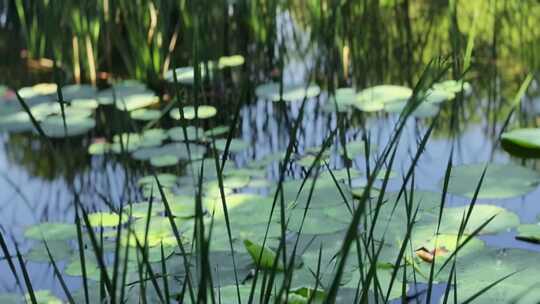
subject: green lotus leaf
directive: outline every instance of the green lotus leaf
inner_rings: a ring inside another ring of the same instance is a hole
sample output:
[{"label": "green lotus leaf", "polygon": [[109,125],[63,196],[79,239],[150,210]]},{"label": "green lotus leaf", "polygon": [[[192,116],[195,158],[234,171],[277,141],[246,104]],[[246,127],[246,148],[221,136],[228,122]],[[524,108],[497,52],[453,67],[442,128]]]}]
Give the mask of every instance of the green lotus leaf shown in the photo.
[{"label": "green lotus leaf", "polygon": [[110,150],[110,143],[109,143],[104,140],[100,140],[102,141],[95,141],[91,143],[88,147],[88,153],[91,155],[102,155],[106,153]]},{"label": "green lotus leaf", "polygon": [[94,119],[85,117],[76,117],[70,118],[66,117],[64,126],[64,119],[59,115],[53,115],[55,116],[50,116],[43,120],[40,125],[44,132],[48,137],[61,137],[76,136],[84,134],[94,128],[96,124]]},{"label": "green lotus leaf", "polygon": [[471,86],[468,82],[461,80],[447,80],[445,81],[439,82],[434,84],[433,87],[434,90],[438,90],[446,92],[449,94],[456,94],[463,91],[464,95],[468,95],[472,92],[472,88]]},{"label": "green lotus leaf", "polygon": [[205,151],[204,147],[193,144],[190,144],[190,149],[189,151],[184,143],[170,143],[159,147],[151,147],[141,148],[132,153],[132,158],[139,160],[150,160],[154,158],[159,158],[165,156],[172,156],[168,157],[172,162],[172,157],[176,157],[176,163],[180,159],[188,160],[190,156],[188,152],[191,152],[191,159],[197,159],[201,158]]},{"label": "green lotus leaf", "polygon": [[[528,304],[537,303],[540,298],[539,278],[540,266],[538,262],[538,253],[536,252],[519,249],[491,249],[459,261],[456,268],[457,278],[457,295],[459,303],[475,295],[479,291],[493,283],[497,280],[509,275],[510,276],[482,294],[474,300],[474,303],[515,303]],[[451,294],[454,294],[451,289]]]},{"label": "green lotus leaf", "polygon": [[[346,148],[347,154],[349,158],[354,158],[359,156],[363,157],[365,154],[365,144],[363,140],[359,139],[360,140],[356,140],[346,143]],[[370,143],[370,154],[373,153],[376,148],[373,143]],[[344,150],[342,146],[340,144],[339,149],[340,155],[344,155]]]},{"label": "green lotus leaf", "polygon": [[[284,86],[281,98],[284,101],[300,101],[306,98],[312,98],[318,96],[320,93],[320,87],[313,84],[306,87],[305,85]],[[280,87],[278,83],[272,82],[257,86],[255,90],[255,94],[260,98],[275,101],[280,101]]]},{"label": "green lotus leaf", "polygon": [[[73,251],[70,245],[65,241],[47,241],[47,245],[53,259],[57,263],[67,259],[71,256]],[[24,256],[27,260],[35,262],[49,263],[50,259],[46,248],[44,242],[37,242],[32,247]]]},{"label": "green lotus leaf", "polygon": [[[242,206],[247,205],[260,204],[264,206],[266,201],[261,197],[257,195],[245,193],[234,193],[236,194],[229,193],[225,198],[228,213],[236,213],[236,209],[241,208],[240,210],[243,210]],[[220,196],[217,196],[212,199],[206,201],[206,208],[209,210],[210,214],[214,214],[214,218],[220,218],[224,216],[224,213],[222,199]],[[260,223],[259,219],[250,219],[248,220],[251,222],[255,220],[255,223]],[[258,200],[261,199],[261,201]]]},{"label": "green lotus leaf", "polygon": [[[241,139],[233,138],[230,142],[229,148],[229,152],[234,153],[240,152],[248,148],[249,144]],[[218,151],[224,151],[226,146],[227,140],[228,139],[219,139],[215,140],[215,146]]]},{"label": "green lotus leaf", "polygon": [[[377,277],[376,278],[378,285],[374,283],[375,279],[373,277],[370,289],[373,293],[377,285],[379,292],[376,294],[379,294],[379,301],[382,301],[388,292],[388,301],[389,300],[399,299],[402,295],[402,287],[403,283],[398,272],[398,277],[394,279],[392,284],[392,288],[389,293],[390,285],[392,281],[392,277],[393,269],[389,269],[383,265],[377,265],[375,269],[375,273],[372,275]],[[353,271],[351,280],[343,287],[356,289],[358,286],[362,286],[360,282],[361,280],[361,276],[359,271]],[[369,272],[369,268],[364,271],[364,277]],[[408,285],[406,285],[406,292],[408,289]],[[382,291],[383,295],[380,295],[380,291]]]},{"label": "green lotus leaf", "polygon": [[[157,174],[156,176],[162,186],[167,187],[171,187],[176,184],[177,180],[178,180],[178,176],[168,173],[160,173],[162,174]],[[150,186],[154,185],[155,187],[155,191],[158,191],[157,186],[154,175],[149,175],[147,176],[142,177],[136,182],[140,186]]]},{"label": "green lotus leaf", "polygon": [[[121,242],[123,245],[130,244],[128,246],[137,247],[137,240],[142,247],[146,238],[148,247],[158,246],[162,243],[165,245],[177,246],[177,244],[170,221],[169,217],[152,216],[147,231],[147,218],[139,218],[134,221],[132,227],[133,230],[128,240],[127,234],[122,237]],[[182,232],[186,230],[183,226],[186,221],[179,219],[175,219],[175,224],[180,230]]]},{"label": "green lotus leaf", "polygon": [[537,224],[524,224],[517,227],[517,236],[519,239],[535,243],[540,243],[540,223],[535,223]]},{"label": "green lotus leaf", "polygon": [[119,110],[124,111],[128,111],[128,112],[143,108],[159,103],[159,98],[152,92],[146,92],[142,93],[117,97],[115,105]]},{"label": "green lotus leaf", "polygon": [[228,56],[220,57],[218,61],[218,68],[222,69],[224,68],[240,66],[244,64],[245,60],[243,56],[241,55],[231,55],[233,56]]},{"label": "green lotus leaf", "polygon": [[90,99],[96,97],[97,90],[94,86],[86,84],[71,84],[62,87],[62,93],[63,99],[68,101],[72,101],[76,99]]},{"label": "green lotus leaf", "polygon": [[24,87],[18,90],[19,95],[23,98],[26,99],[41,95],[48,95],[55,94],[57,91],[57,84],[53,83],[39,83],[29,87]]},{"label": "green lotus leaf", "polygon": [[128,221],[128,216],[124,214],[121,218],[118,214],[110,212],[97,212],[88,214],[88,218],[91,228],[102,227],[115,227]]},{"label": "green lotus leaf", "polygon": [[139,133],[122,133],[121,134],[117,134],[113,136],[113,143],[111,146],[112,151],[119,153],[123,151],[132,152],[139,148],[142,137]]},{"label": "green lotus leaf", "polygon": [[58,241],[64,240],[68,240],[76,238],[76,226],[73,224],[63,223],[46,222],[38,224],[28,227],[25,231],[24,236],[29,239],[37,240]]},{"label": "green lotus leaf", "polygon": [[130,117],[135,120],[147,121],[151,121],[158,120],[161,116],[161,111],[153,109],[149,109],[143,108],[142,109],[138,109],[130,112]]},{"label": "green lotus leaf", "polygon": [[[50,290],[37,290],[35,291],[34,292],[34,296],[36,300],[36,304],[62,304],[62,300],[59,299],[59,298],[52,294]],[[25,294],[25,299],[26,303],[32,303],[31,297],[29,293]]]},{"label": "green lotus leaf", "polygon": [[454,92],[450,92],[446,90],[440,89],[428,89],[426,93],[425,98],[425,102],[429,104],[439,104],[444,102],[455,98],[455,94]]},{"label": "green lotus leaf", "polygon": [[[309,209],[304,219],[305,208],[296,208],[287,211],[286,215],[288,219],[288,230],[296,232],[300,232],[308,234],[328,234],[337,232],[343,230],[348,227],[347,223],[338,221],[324,213],[322,209]],[[274,217],[278,219],[280,217]]]},{"label": "green lotus leaf", "polygon": [[97,100],[93,98],[77,98],[72,100],[71,99],[70,105],[71,103],[71,107],[87,109],[94,110],[99,106],[99,104]]},{"label": "green lotus leaf", "polygon": [[[412,246],[413,250],[426,252],[434,258],[432,263],[424,260],[414,253],[412,257],[407,253],[407,260],[409,264],[414,263],[414,265],[417,277],[417,281],[422,282],[428,282],[432,264],[435,263],[434,274],[439,273],[439,275],[433,277],[435,281],[444,281],[448,279],[452,263],[448,263],[448,261],[459,247],[457,254],[457,259],[462,260],[481,253],[485,248],[485,243],[481,240],[475,237],[471,238],[466,244],[465,241],[469,236],[466,234],[459,236],[455,234],[443,234],[435,235],[431,229],[424,230],[420,228],[413,233]],[[397,259],[397,248],[394,248],[396,252],[395,256]]]},{"label": "green lotus leaf", "polygon": [[[183,111],[184,119],[191,120],[196,118],[201,119],[207,119],[213,117],[217,114],[217,110],[214,106],[206,105],[200,105],[196,108],[192,106],[187,106],[183,107]],[[178,109],[174,109],[170,111],[170,117],[177,120],[181,119],[180,113]]]},{"label": "green lotus leaf", "polygon": [[[357,94],[357,98],[355,106],[361,110],[366,111],[366,108],[371,110],[378,109],[382,106],[384,107],[387,104],[397,102],[402,102],[408,100],[412,95],[412,90],[409,88],[400,86],[392,85],[380,85],[368,88],[361,91]],[[376,105],[375,107],[371,105]]]},{"label": "green lotus leaf", "polygon": [[540,128],[520,128],[522,129],[517,129],[505,132],[501,135],[501,140],[524,148],[533,149],[540,149]]},{"label": "green lotus leaf", "polygon": [[[316,161],[317,157],[318,156],[313,154],[309,154],[300,158],[297,162],[300,165],[304,167],[308,168]],[[325,150],[320,157],[317,162],[317,165],[323,165],[325,160],[327,163],[331,155],[331,151]]]},{"label": "green lotus leaf", "polygon": [[[132,80],[127,80],[114,85],[111,88],[101,91],[97,94],[97,99],[100,105],[112,105],[116,103],[123,103],[127,97],[127,99],[133,96],[141,96],[142,100],[147,98],[142,96],[149,96],[154,94],[147,89],[146,85],[140,82]],[[118,105],[120,109],[126,109],[126,107],[122,105]],[[135,107],[138,102],[134,102]],[[148,102],[149,98],[145,101]],[[133,110],[137,107],[130,109]]]},{"label": "green lotus leaf", "polygon": [[[90,254],[85,254],[85,265],[86,277],[91,280],[98,281],[100,280],[101,272],[97,263],[94,256]],[[79,256],[73,256],[73,257],[64,270],[64,273],[69,276],[81,277],[83,276],[83,272]]]},{"label": "green lotus leaf", "polygon": [[0,296],[0,303],[9,304],[19,304],[21,299],[21,297],[19,294],[11,293],[1,293]]},{"label": "green lotus leaf", "polygon": [[150,158],[150,164],[155,167],[164,167],[177,165],[180,159],[177,155],[171,154],[166,154],[162,155],[156,156]]},{"label": "green lotus leaf", "polygon": [[283,267],[279,261],[278,262],[275,268],[274,267],[274,261],[276,258],[276,253],[272,250],[266,247],[264,247],[258,244],[254,243],[248,239],[244,239],[244,245],[246,249],[251,256],[255,264],[264,269],[273,269],[279,271],[283,271]]},{"label": "green lotus leaf", "polygon": [[[204,134],[204,130],[191,126],[187,126],[185,129],[187,135],[187,139],[191,141],[199,140],[203,140],[205,135]],[[174,141],[185,141],[184,133],[184,129],[181,127],[176,127],[169,129],[167,132],[169,136],[170,139]]]},{"label": "green lotus leaf", "polygon": [[20,132],[33,130],[34,127],[27,113],[23,111],[13,113],[9,113],[0,115],[0,130],[11,132]]},{"label": "green lotus leaf", "polygon": [[[525,195],[535,189],[540,182],[540,173],[524,167],[512,164],[497,164],[493,163],[488,165],[485,177],[478,195],[478,199],[502,199]],[[449,184],[448,191],[453,194],[460,195],[470,198],[474,196],[475,191],[478,184],[483,170],[485,166],[484,164],[472,164],[453,167]]]},{"label": "green lotus leaf", "polygon": [[204,131],[204,136],[211,137],[215,137],[223,135],[228,134],[230,127],[228,126],[220,126]]},{"label": "green lotus leaf", "polygon": [[[433,117],[439,112],[439,107],[427,102],[423,102],[410,114],[414,117],[421,118]],[[404,110],[407,105],[407,101],[400,102],[395,102],[389,103],[384,105],[384,111],[391,113],[400,113]]]},{"label": "green lotus leaf", "polygon": [[[315,186],[310,203],[310,208],[326,208],[330,206],[343,206],[343,200],[340,191],[333,180],[329,175],[323,177],[319,177],[315,182]],[[305,207],[308,201],[310,189],[313,182],[313,178],[309,178],[306,182],[297,198],[298,193],[303,182],[299,180],[288,181],[283,183],[283,193],[285,201],[293,203],[296,199],[295,205],[298,207]],[[352,201],[352,195],[346,183],[338,181],[341,189],[346,197],[348,201]],[[275,189],[271,189],[271,193],[274,193]]]},{"label": "green lotus leaf", "polygon": [[[164,76],[164,79],[170,83],[174,83],[174,77],[173,73],[176,73],[176,76],[178,83],[189,85],[193,84],[195,76],[195,71],[193,67],[190,66],[186,67],[180,67],[172,70],[167,71]],[[203,79],[206,75],[206,69],[201,62],[200,74]],[[212,77],[212,72],[213,64],[208,63],[208,70],[210,73],[209,77]]]},{"label": "green lotus leaf", "polygon": [[[465,229],[465,233],[471,233],[478,228],[493,216],[495,216],[493,220],[485,227],[480,232],[480,234],[490,234],[505,231],[511,228],[518,226],[520,222],[518,215],[515,214],[501,207],[492,205],[476,204],[471,213]],[[453,207],[445,208],[442,215],[440,233],[458,234],[463,217],[468,213],[469,207],[465,206],[466,207]]]}]

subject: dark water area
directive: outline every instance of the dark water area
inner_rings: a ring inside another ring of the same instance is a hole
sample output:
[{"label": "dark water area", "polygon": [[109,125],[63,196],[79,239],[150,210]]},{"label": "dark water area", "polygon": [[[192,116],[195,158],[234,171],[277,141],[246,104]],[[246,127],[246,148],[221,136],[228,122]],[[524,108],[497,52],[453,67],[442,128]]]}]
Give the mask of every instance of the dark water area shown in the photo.
[{"label": "dark water area", "polygon": [[[477,1],[396,1],[319,1],[296,1],[278,5],[266,0],[258,4],[217,4],[210,1],[206,12],[186,21],[181,12],[158,15],[181,19],[182,31],[169,67],[192,66],[199,62],[240,53],[246,60],[242,66],[225,70],[203,84],[179,86],[181,102],[186,105],[198,102],[217,108],[217,116],[192,123],[206,130],[219,126],[231,126],[239,109],[238,121],[233,137],[247,143],[247,147],[231,153],[228,162],[239,168],[247,168],[255,161],[287,150],[293,125],[303,111],[292,162],[287,166],[286,180],[300,180],[306,176],[306,167],[299,164],[303,156],[318,150],[335,129],[339,134],[329,147],[328,167],[337,171],[346,167],[364,173],[375,165],[375,159],[392,137],[400,116],[395,110],[363,111],[353,107],[337,113],[332,102],[336,88],[351,87],[357,91],[385,84],[414,88],[431,59],[441,55],[450,65],[440,80],[463,80],[470,84],[470,93],[460,92],[453,100],[437,104],[436,113],[408,118],[400,139],[387,191],[399,191],[425,134],[435,122],[430,138],[414,169],[414,188],[440,195],[448,161],[453,152],[453,166],[473,164],[510,164],[527,168],[540,175],[540,163],[534,158],[513,156],[501,146],[500,135],[503,131],[520,127],[537,128],[540,121],[540,85],[538,81],[540,62],[540,5],[534,1]],[[137,184],[138,179],[155,171],[189,177],[188,160],[161,169],[131,158],[129,153],[90,155],[87,150],[97,137],[112,140],[114,135],[144,129],[146,122],[134,121],[124,112],[100,104],[92,115],[97,126],[81,135],[52,139],[52,145],[61,157],[53,157],[46,140],[30,129],[21,132],[0,128],[0,229],[11,251],[28,252],[36,242],[23,237],[28,228],[44,222],[74,223],[76,193],[87,212],[106,211],[128,202],[141,202],[147,199]],[[30,67],[20,52],[27,47],[15,10],[11,5],[0,20],[0,83],[13,91],[42,82],[52,83],[59,77],[64,85],[76,82],[69,34],[59,34],[47,46],[37,58],[63,55],[58,75],[55,69]],[[151,108],[164,110],[175,96],[175,86],[156,76],[126,67],[121,46],[106,56],[106,43],[100,42],[98,71],[108,72],[110,84],[125,79],[136,79],[148,85],[162,100]],[[540,187],[535,186],[522,195],[502,198],[480,198],[477,203],[501,207],[519,217],[519,225],[540,222]],[[272,81],[282,82],[283,86],[317,84],[322,93],[307,97],[302,109],[302,100],[275,102],[256,93],[259,85]],[[489,248],[522,249],[540,258],[540,245],[515,239],[518,224],[496,232],[477,236]],[[49,263],[26,262],[34,290],[50,290],[61,299],[66,299]],[[267,187],[247,187],[235,191],[271,197],[280,175],[280,165],[274,161],[260,170]],[[362,151],[349,162],[339,153],[342,139],[348,144],[368,137],[374,151],[367,162]],[[0,261],[0,293],[20,293],[5,258]],[[466,196],[449,192],[446,207],[468,206],[472,200]],[[9,90],[0,99],[0,114],[17,101]],[[438,303],[447,285],[443,282],[435,285],[432,303]],[[178,122],[167,115],[157,124],[164,129],[178,126]],[[66,282],[74,291],[82,286],[80,277],[68,276]],[[91,74],[83,62],[80,82],[90,83]],[[532,77],[522,97],[517,93],[527,77]],[[493,178],[503,185],[509,177],[503,172]],[[415,286],[422,294],[416,301],[422,302],[426,284],[420,283]],[[365,186],[367,177],[361,174],[353,182]],[[56,50],[53,41],[68,41]],[[168,39],[170,31],[158,27]],[[43,28],[47,38],[54,30]],[[66,267],[68,261],[60,261],[57,266]],[[515,96],[521,104],[514,108]],[[54,90],[48,98],[56,100]],[[125,29],[124,37],[132,35]]]}]

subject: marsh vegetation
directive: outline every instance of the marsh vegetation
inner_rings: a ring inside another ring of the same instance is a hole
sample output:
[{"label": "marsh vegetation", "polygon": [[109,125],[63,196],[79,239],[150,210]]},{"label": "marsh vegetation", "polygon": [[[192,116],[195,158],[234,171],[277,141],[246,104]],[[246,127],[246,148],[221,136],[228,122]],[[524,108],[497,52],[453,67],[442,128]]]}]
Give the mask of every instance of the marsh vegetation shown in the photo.
[{"label": "marsh vegetation", "polygon": [[540,3],[532,0],[353,0],[252,0],[102,0],[7,0],[0,21],[0,222],[0,303],[538,303],[540,299],[540,163],[540,73]]}]

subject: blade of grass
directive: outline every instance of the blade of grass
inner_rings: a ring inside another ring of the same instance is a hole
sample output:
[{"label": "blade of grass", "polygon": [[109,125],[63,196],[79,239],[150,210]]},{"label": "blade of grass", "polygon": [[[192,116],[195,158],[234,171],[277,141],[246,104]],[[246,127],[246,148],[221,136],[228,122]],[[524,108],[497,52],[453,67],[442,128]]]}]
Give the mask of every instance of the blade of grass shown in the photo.
[{"label": "blade of grass", "polygon": [[75,302],[65,282],[61,273],[56,264],[48,246],[46,240],[44,240],[44,244],[50,261],[53,267],[55,274],[56,275],[65,294],[67,298],[69,303],[74,304],[75,304]]},{"label": "blade of grass", "polygon": [[25,283],[27,289],[27,293],[30,299],[32,304],[38,304],[33,287],[31,281],[30,277],[27,270],[25,263],[16,243],[15,242],[15,247],[17,259],[19,263],[20,268],[22,272]]}]

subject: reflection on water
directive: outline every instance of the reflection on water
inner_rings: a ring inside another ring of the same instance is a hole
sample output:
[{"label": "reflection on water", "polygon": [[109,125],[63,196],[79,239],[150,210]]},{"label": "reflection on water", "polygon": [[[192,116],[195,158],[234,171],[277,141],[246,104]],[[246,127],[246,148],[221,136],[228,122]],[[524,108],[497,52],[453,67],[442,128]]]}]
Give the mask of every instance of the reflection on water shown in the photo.
[{"label": "reflection on water", "polygon": [[[472,96],[460,96],[455,100],[442,106],[432,137],[415,170],[415,180],[419,189],[439,191],[450,152],[454,148],[454,164],[478,163],[487,161],[520,163],[532,168],[538,168],[538,161],[512,158],[498,145],[498,135],[511,108],[510,103],[527,73],[538,71],[539,30],[540,10],[538,6],[516,5],[517,1],[504,2],[509,6],[502,8],[497,1],[461,1],[458,8],[447,7],[446,1],[404,1],[401,6],[381,5],[362,6],[354,1],[322,1],[324,7],[318,7],[318,1],[297,1],[286,7],[280,7],[276,16],[264,19],[269,24],[255,23],[257,11],[244,12],[245,22],[251,26],[247,44],[241,37],[242,28],[231,29],[231,46],[248,56],[246,66],[204,93],[203,100],[218,107],[220,117],[204,126],[230,125],[237,103],[242,103],[237,131],[239,137],[249,143],[249,148],[233,155],[231,159],[239,168],[268,155],[282,152],[287,148],[291,129],[299,114],[300,102],[276,103],[258,98],[253,93],[254,86],[282,74],[284,84],[303,84],[307,81],[315,81],[324,91],[320,96],[307,101],[300,126],[295,155],[303,155],[309,148],[320,146],[331,132],[338,127],[345,132],[340,135],[348,142],[368,136],[375,147],[383,147],[391,135],[398,115],[385,113],[370,114],[353,111],[338,113],[326,109],[331,91],[337,87],[353,85],[359,89],[376,84],[392,84],[413,85],[431,58],[442,55],[454,59],[454,65],[447,78],[458,78],[464,71],[463,58],[475,24],[474,46],[469,70],[465,76],[473,86]],[[51,157],[45,142],[30,132],[18,134],[2,134],[0,152],[0,221],[4,233],[21,242],[21,249],[26,250],[27,245],[21,237],[24,227],[43,221],[74,221],[73,192],[78,192],[88,210],[100,210],[112,204],[140,199],[134,181],[147,171],[142,165],[123,156],[90,156],[86,153],[91,137],[111,136],[105,126],[116,124],[129,130],[108,113],[103,113],[101,124],[90,136],[53,141],[61,159]],[[399,177],[390,183],[390,190],[397,190],[423,136],[433,119],[409,119],[400,143],[394,170]],[[499,205],[519,214],[523,223],[534,222],[540,209],[537,199],[540,193],[538,189],[524,197],[487,203]],[[514,114],[513,122],[518,120],[521,125],[538,125],[538,83],[533,81],[528,94],[523,98],[521,110]],[[514,231],[499,235],[482,237],[491,245],[499,247],[515,247],[539,250],[536,246],[514,241]],[[47,266],[30,263],[30,268],[39,289],[59,289],[50,280],[52,270]],[[331,168],[341,168],[348,164],[338,153],[337,137],[331,149],[333,153],[329,163]],[[13,290],[12,278],[9,271],[0,271],[1,289]],[[292,164],[288,171],[289,178],[301,178],[305,173],[301,166]],[[352,167],[364,172],[367,163],[362,156],[351,161]],[[0,79],[10,86],[26,83],[27,79],[11,79],[3,73]],[[266,169],[268,178],[276,180],[280,173],[275,162]],[[465,205],[469,200],[451,196],[450,205]],[[183,58],[189,58],[189,43],[181,46]],[[1,70],[20,69],[3,61]],[[0,5],[0,24],[5,22],[6,14]],[[215,42],[212,34],[206,41],[206,47]],[[210,22],[223,22],[223,16],[218,16]],[[4,261],[0,261],[1,268],[6,270]]]}]

